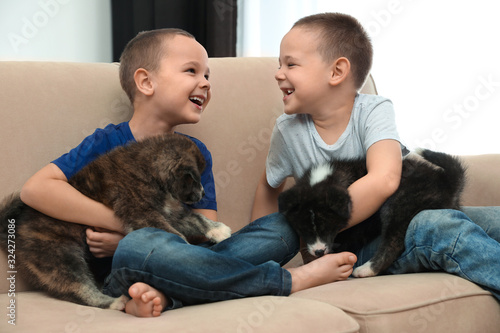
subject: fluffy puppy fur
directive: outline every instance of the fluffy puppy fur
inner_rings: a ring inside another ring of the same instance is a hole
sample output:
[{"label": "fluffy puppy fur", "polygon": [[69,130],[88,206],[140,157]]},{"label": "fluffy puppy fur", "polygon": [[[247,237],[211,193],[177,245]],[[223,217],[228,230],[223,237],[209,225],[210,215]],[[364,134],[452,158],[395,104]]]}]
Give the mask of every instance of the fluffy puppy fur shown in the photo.
[{"label": "fluffy puppy fur", "polygon": [[398,189],[382,206],[379,211],[363,223],[339,233],[347,225],[351,211],[351,201],[347,188],[355,181],[367,174],[365,159],[353,160],[333,160],[329,163],[312,167],[294,186],[279,196],[279,209],[306,244],[308,252],[316,258],[328,253],[346,251],[354,251],[381,234],[382,241],[372,259],[354,270],[353,275],[357,277],[365,277],[377,275],[387,269],[404,250],[404,240],[407,228],[413,217],[422,210],[433,209],[459,209],[461,193],[465,183],[465,170],[458,159],[449,155],[428,150],[421,150],[416,153],[411,153],[404,158],[401,181]]},{"label": "fluffy puppy fur", "polygon": [[[227,226],[219,222],[212,221],[184,206],[198,201],[205,195],[200,180],[200,175],[205,166],[205,160],[196,145],[187,137],[177,134],[173,134],[149,139],[117,148],[90,163],[68,181],[69,183],[85,195],[110,207],[121,220],[126,233],[145,227],[154,227],[176,234],[185,239],[190,237],[204,235],[215,243],[230,237],[231,231]],[[57,298],[85,305],[122,310],[128,297],[114,298],[103,294],[100,290],[98,281],[94,278],[89,263],[90,255],[85,239],[86,226],[57,220],[32,209],[21,201],[18,194],[13,194],[5,199],[0,207],[0,242],[3,248],[7,249],[9,242],[9,230],[15,229],[15,250],[16,268],[27,281]]]}]

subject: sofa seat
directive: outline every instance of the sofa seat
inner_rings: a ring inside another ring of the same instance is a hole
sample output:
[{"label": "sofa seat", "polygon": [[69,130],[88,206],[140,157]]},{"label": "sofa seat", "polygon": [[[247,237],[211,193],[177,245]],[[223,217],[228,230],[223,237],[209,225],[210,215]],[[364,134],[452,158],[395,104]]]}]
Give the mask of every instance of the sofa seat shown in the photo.
[{"label": "sofa seat", "polygon": [[[290,298],[312,299],[330,304],[341,309],[356,320],[360,325],[360,332],[380,332],[393,333],[410,332],[450,332],[459,333],[482,332],[500,332],[500,304],[486,291],[474,284],[464,279],[449,274],[434,272],[436,273],[425,273],[381,276],[363,279],[350,279],[319,287],[306,290],[292,294]],[[450,322],[453,322],[453,331],[450,331]],[[490,317],[491,312],[496,315]],[[471,317],[476,318],[472,322]]]},{"label": "sofa seat", "polygon": [[[47,296],[41,292],[21,292],[17,297],[17,315],[15,328],[3,318],[0,322],[0,332],[21,332],[26,333],[49,332],[135,333],[140,332],[211,332],[215,333],[254,332],[288,332],[293,333],[316,332],[329,332],[348,333],[359,332],[359,324],[351,317],[338,308],[327,303],[309,299],[269,296],[243,299],[186,307],[163,313],[160,318],[137,318],[118,311],[95,308],[57,300]],[[0,297],[0,305],[8,304],[9,300],[3,293]]]}]

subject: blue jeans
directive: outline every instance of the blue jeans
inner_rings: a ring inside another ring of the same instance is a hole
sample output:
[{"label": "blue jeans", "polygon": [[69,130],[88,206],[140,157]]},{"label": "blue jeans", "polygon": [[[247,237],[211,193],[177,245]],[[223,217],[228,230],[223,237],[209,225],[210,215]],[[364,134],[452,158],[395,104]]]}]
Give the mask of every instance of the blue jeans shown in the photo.
[{"label": "blue jeans", "polygon": [[[443,271],[457,275],[475,283],[492,293],[500,301],[500,207],[464,207],[463,212],[452,210],[429,210],[421,212],[414,217],[410,224],[405,237],[405,251],[389,268],[387,272],[393,274],[397,274],[427,271]],[[380,237],[365,246],[357,253],[358,261],[355,266],[356,267],[368,261],[373,255],[380,241]]]},{"label": "blue jeans", "polygon": [[291,293],[291,274],[281,267],[295,256],[299,249],[299,238],[281,214],[275,213],[254,221],[227,239],[217,244],[207,242],[199,245],[190,245],[176,235],[155,228],[145,228],[132,232],[122,239],[114,255],[111,274],[107,277],[104,289],[105,294],[117,297],[123,294],[128,295],[128,288],[136,282],[144,282],[161,291],[172,300],[172,308],[195,304],[226,300],[251,296],[268,295],[286,296]]}]

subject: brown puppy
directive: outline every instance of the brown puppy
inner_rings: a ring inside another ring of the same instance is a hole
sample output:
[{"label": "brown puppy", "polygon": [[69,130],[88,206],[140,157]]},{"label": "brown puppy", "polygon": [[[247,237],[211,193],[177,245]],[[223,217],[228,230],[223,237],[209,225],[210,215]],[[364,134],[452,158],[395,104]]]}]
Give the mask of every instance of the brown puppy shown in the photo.
[{"label": "brown puppy", "polygon": [[[205,195],[199,177],[205,166],[205,160],[195,143],[185,136],[178,134],[171,134],[148,139],[117,148],[93,161],[70,179],[69,183],[85,195],[110,207],[121,220],[126,233],[145,227],[154,227],[176,234],[185,239],[190,237],[203,235],[215,243],[230,237],[231,231],[226,225],[210,220],[183,205],[199,201]],[[85,240],[85,230],[88,226],[60,221],[45,215],[24,204],[17,193],[5,198],[0,208],[0,243],[5,250],[15,247],[16,269],[28,282],[55,297],[85,305],[122,310],[128,298],[124,296],[116,298],[105,295],[101,292],[88,264],[89,254]]]}]

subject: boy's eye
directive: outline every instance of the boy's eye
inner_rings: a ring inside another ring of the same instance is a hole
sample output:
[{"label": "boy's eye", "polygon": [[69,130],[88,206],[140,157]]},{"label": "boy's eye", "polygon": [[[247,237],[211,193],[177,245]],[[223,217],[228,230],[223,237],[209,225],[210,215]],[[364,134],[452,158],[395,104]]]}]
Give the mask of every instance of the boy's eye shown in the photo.
[{"label": "boy's eye", "polygon": [[[293,63],[289,63],[291,64],[286,64],[286,67],[292,67],[296,65]],[[278,68],[279,71],[282,67],[281,64]]]},{"label": "boy's eye", "polygon": [[194,73],[196,72],[195,69],[191,68],[192,69],[188,69],[187,72]]},{"label": "boy's eye", "polygon": [[209,75],[206,75],[204,76],[207,81],[209,80]]}]

